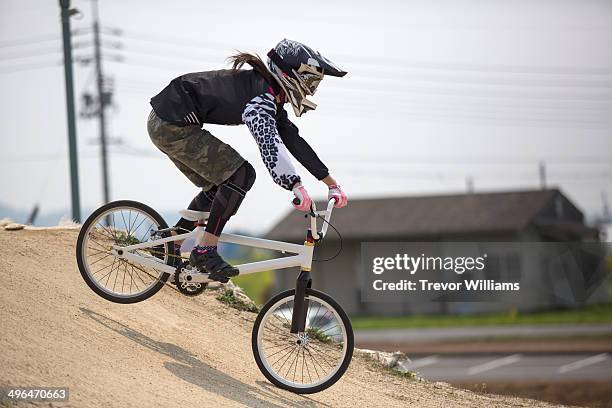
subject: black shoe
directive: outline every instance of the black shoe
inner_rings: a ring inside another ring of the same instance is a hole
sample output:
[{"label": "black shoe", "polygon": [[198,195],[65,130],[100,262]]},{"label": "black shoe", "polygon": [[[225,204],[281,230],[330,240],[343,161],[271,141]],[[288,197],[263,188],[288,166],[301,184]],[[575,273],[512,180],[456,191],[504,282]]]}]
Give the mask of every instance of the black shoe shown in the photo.
[{"label": "black shoe", "polygon": [[197,246],[192,250],[189,261],[191,265],[198,268],[203,271],[209,273],[209,279],[224,283],[228,282],[230,277],[238,276],[239,270],[225,262],[215,249],[205,249],[202,247]]}]

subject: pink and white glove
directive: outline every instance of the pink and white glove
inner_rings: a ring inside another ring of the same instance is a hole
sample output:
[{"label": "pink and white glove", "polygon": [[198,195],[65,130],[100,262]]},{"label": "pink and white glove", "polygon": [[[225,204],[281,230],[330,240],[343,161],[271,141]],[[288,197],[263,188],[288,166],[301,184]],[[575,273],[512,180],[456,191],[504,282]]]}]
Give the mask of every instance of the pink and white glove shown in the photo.
[{"label": "pink and white glove", "polygon": [[297,210],[305,212],[310,212],[311,208],[312,201],[306,189],[301,185],[295,186],[292,190],[295,196],[295,198],[299,200],[299,205],[294,202],[292,204]]},{"label": "pink and white glove", "polygon": [[335,201],[334,208],[341,208],[347,205],[347,196],[339,185],[329,185],[328,200],[334,199]]}]

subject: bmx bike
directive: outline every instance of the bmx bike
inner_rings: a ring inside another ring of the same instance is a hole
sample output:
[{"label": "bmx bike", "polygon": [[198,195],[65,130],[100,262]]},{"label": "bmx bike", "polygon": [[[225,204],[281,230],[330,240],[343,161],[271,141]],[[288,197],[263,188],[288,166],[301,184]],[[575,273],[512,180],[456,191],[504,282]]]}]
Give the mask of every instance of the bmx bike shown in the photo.
[{"label": "bmx bike", "polygon": [[[314,248],[326,235],[334,204],[332,198],[324,211],[317,211],[314,205],[309,214],[310,224],[303,245],[226,233],[221,234],[219,241],[293,254],[288,256],[236,265],[241,275],[258,272],[296,267],[300,268],[295,288],[280,293],[270,299],[260,310],[253,327],[251,341],[254,358],[260,370],[266,378],[278,387],[300,394],[319,392],[333,385],[347,370],[353,354],[354,338],[351,324],[345,312],[331,296],[312,288],[311,267]],[[189,210],[179,212],[183,217],[197,223],[195,230],[184,232],[179,228],[169,227],[161,216],[151,207],[135,201],[122,200],[109,203],[94,211],[84,223],[78,236],[76,254],[79,270],[86,283],[95,293],[112,302],[127,304],[143,301],[158,292],[169,279],[183,295],[194,296],[200,294],[210,281],[207,274],[191,266],[181,256],[174,242],[191,239],[198,241],[204,233],[208,213]],[[317,229],[317,219],[322,219],[321,231]]]}]

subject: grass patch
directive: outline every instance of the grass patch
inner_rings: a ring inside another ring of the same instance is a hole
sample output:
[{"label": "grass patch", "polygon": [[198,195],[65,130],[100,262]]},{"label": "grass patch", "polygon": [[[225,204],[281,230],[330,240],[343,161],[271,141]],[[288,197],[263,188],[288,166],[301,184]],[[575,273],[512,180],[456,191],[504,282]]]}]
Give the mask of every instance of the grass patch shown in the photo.
[{"label": "grass patch", "polygon": [[234,295],[233,291],[228,289],[216,297],[216,299],[229,306],[238,310],[255,313],[259,312],[258,307],[252,304],[248,304],[239,299]]},{"label": "grass patch", "polygon": [[[243,289],[244,291],[256,304],[261,305],[265,303],[270,296],[270,291],[274,281],[274,273],[271,270],[232,278],[232,282]],[[237,262],[232,264],[238,264]]]},{"label": "grass patch", "polygon": [[310,327],[306,329],[306,333],[307,333],[309,337],[317,340],[321,342],[321,343],[328,344],[332,342],[332,339],[327,335],[320,330],[321,329],[315,328]]},{"label": "grass patch", "polygon": [[612,302],[586,306],[580,309],[547,311],[520,314],[516,312],[475,315],[423,315],[392,317],[352,317],[351,321],[354,329],[376,329],[399,328],[436,327],[471,326],[530,324],[571,324],[594,323],[612,323]]},{"label": "grass patch", "polygon": [[411,380],[422,381],[422,378],[418,376],[417,372],[411,371],[399,371],[394,368],[385,366],[379,361],[371,355],[359,353],[353,354],[353,358],[360,358],[369,363],[371,367],[376,369],[382,373],[387,373],[400,378]]}]

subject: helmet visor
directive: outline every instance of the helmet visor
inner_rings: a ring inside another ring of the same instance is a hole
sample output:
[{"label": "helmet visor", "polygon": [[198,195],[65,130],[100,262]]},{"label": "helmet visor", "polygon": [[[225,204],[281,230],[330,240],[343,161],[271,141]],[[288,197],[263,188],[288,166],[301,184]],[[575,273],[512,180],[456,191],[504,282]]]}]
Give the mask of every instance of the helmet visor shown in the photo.
[{"label": "helmet visor", "polygon": [[310,95],[314,95],[319,84],[324,76],[323,72],[319,69],[313,66],[302,63],[295,74],[301,86],[304,90],[306,94]]}]

